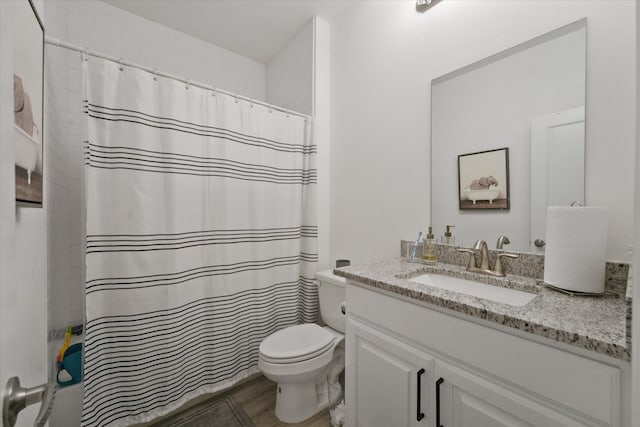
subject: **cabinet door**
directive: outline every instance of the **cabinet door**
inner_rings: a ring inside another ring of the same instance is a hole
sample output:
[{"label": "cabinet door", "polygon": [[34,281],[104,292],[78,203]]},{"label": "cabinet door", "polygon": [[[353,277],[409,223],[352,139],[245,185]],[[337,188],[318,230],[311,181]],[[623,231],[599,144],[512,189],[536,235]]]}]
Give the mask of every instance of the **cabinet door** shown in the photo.
[{"label": "cabinet door", "polygon": [[352,319],[347,319],[347,362],[345,371],[347,386],[346,404],[347,410],[347,427],[402,427],[406,426],[433,427],[433,388],[429,386],[433,380],[433,357]]},{"label": "cabinet door", "polygon": [[435,364],[434,374],[437,382],[442,377],[442,383],[436,387],[435,395],[439,394],[440,427],[545,427],[568,426],[575,427],[584,425],[562,414],[529,399],[488,380],[478,377],[466,371],[438,360]]}]

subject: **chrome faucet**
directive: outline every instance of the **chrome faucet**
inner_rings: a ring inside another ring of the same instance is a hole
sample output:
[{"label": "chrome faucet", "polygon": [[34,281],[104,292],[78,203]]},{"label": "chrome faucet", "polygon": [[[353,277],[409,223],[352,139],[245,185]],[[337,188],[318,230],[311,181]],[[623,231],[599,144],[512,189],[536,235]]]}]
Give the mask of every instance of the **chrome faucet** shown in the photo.
[{"label": "chrome faucet", "polygon": [[508,237],[504,235],[500,235],[497,241],[496,248],[497,249],[499,250],[503,249],[503,245],[505,244],[509,244],[511,243]]},{"label": "chrome faucet", "polygon": [[[514,258],[518,258],[519,256],[515,254],[503,253],[499,253],[498,252],[494,270],[491,270],[489,266],[489,253],[487,243],[483,240],[478,240],[472,249],[461,248],[457,249],[460,252],[470,253],[470,258],[466,271],[501,277],[507,276],[502,260],[503,257]],[[475,251],[479,250],[481,256],[480,267],[476,267],[475,256]]]}]

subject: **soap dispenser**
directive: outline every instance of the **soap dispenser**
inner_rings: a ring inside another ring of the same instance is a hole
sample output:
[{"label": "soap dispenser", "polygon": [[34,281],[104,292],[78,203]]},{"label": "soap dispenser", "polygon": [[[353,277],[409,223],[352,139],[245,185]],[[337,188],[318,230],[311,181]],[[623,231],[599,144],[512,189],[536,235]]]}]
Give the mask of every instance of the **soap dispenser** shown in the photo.
[{"label": "soap dispenser", "polygon": [[437,262],[438,258],[435,252],[435,248],[436,240],[432,231],[432,226],[428,226],[428,232],[424,241],[424,250],[423,257],[424,263],[429,264],[434,264]]},{"label": "soap dispenser", "polygon": [[444,234],[441,238],[441,243],[446,244],[451,244],[449,245],[455,244],[455,238],[452,234],[451,230],[450,229],[456,227],[453,225],[446,225],[446,230]]}]

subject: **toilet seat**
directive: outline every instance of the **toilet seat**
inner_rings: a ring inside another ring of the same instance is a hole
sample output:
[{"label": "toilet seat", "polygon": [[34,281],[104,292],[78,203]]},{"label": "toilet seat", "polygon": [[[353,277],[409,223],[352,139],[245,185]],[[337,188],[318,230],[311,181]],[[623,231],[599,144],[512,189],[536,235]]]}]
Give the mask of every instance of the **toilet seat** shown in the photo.
[{"label": "toilet seat", "polygon": [[260,356],[265,362],[280,364],[285,364],[299,362],[311,359],[317,357],[330,350],[334,347],[336,336],[318,325],[309,323],[288,327],[280,330],[269,336],[261,343],[259,348]]}]

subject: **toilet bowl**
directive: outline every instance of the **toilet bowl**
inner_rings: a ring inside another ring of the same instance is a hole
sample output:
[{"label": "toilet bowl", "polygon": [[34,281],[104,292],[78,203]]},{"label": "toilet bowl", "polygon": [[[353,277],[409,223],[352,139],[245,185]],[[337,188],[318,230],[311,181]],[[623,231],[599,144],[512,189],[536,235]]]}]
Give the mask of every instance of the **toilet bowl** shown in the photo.
[{"label": "toilet bowl", "polygon": [[260,345],[258,367],[267,378],[277,383],[275,414],[281,421],[291,423],[304,421],[322,410],[335,403],[341,398],[342,390],[338,379],[339,375],[344,369],[344,316],[340,305],[344,302],[345,279],[332,275],[331,271],[317,272],[319,299],[321,315],[327,326],[322,327],[314,323],[310,323],[292,326],[282,329],[266,337]]}]

